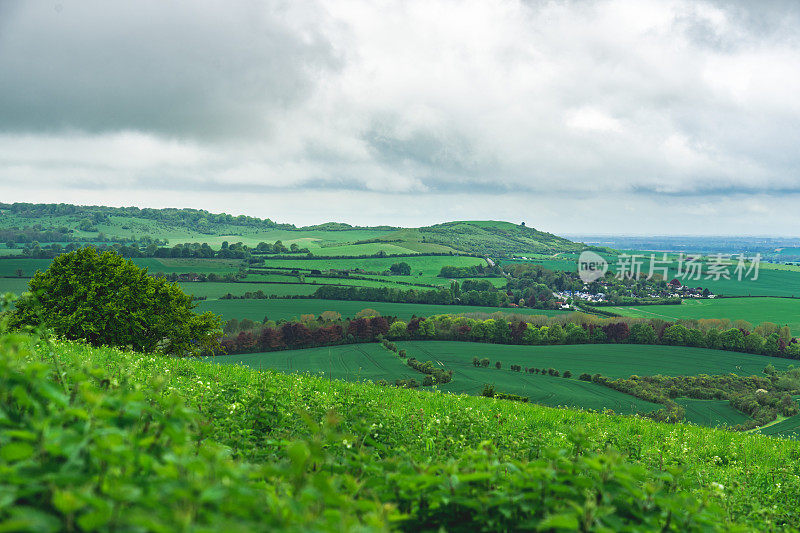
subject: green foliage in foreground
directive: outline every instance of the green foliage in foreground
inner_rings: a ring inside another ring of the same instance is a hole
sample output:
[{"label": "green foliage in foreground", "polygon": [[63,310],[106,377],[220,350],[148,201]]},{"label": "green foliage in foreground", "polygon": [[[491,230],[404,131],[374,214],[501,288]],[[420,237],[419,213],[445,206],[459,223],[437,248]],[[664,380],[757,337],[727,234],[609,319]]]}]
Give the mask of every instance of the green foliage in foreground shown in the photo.
[{"label": "green foliage in foreground", "polygon": [[210,351],[217,346],[221,330],[221,321],[210,313],[198,315],[193,312],[192,298],[186,295],[177,284],[154,278],[131,262],[112,252],[99,253],[93,248],[82,249],[56,257],[45,272],[38,271],[29,284],[31,293],[18,301],[13,317],[14,324],[34,326],[45,325],[61,336],[72,339],[83,339],[95,345],[131,346],[135,349],[145,351],[159,351],[172,354],[201,353]]},{"label": "green foliage in foreground", "polygon": [[[642,440],[637,450],[614,451],[590,432],[551,432],[550,426],[565,414],[498,400],[481,400],[384,390],[372,385],[348,384],[227,368],[202,363],[61,343],[52,347],[21,336],[0,338],[0,461],[0,530],[56,531],[61,530],[253,530],[269,525],[271,530],[435,530],[439,528],[493,531],[514,529],[549,530],[553,529],[698,531],[726,528],[724,489],[707,490],[696,476],[686,476],[679,465],[668,462],[655,469],[645,465]],[[766,519],[779,518],[797,507],[767,510]],[[585,426],[590,415],[576,413],[570,425]],[[643,422],[618,420],[628,430]],[[593,420],[607,426],[616,419]]]}]

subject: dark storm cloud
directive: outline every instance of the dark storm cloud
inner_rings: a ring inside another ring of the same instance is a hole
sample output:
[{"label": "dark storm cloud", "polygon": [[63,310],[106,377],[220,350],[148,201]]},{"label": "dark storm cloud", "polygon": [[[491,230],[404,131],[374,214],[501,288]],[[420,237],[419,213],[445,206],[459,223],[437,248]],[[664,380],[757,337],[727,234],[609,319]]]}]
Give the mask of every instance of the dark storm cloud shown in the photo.
[{"label": "dark storm cloud", "polygon": [[289,4],[250,2],[169,2],[150,0],[132,2],[94,1],[25,2],[10,0],[0,4],[0,129],[7,132],[26,132],[72,130],[95,132],[137,130],[181,137],[214,137],[264,134],[272,114],[300,103],[307,97],[320,73],[337,67],[337,62],[327,42],[320,36],[290,27],[286,21]]}]

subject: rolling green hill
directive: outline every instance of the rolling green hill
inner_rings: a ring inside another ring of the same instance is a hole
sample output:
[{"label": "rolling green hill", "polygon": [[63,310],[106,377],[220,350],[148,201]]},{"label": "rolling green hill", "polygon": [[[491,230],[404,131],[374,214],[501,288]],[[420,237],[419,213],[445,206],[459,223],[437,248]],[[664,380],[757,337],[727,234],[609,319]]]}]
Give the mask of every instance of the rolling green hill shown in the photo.
[{"label": "rolling green hill", "polygon": [[419,228],[424,242],[448,246],[458,250],[498,257],[523,254],[568,252],[584,249],[584,245],[520,224],[495,221],[457,221]]},{"label": "rolling green hill", "polygon": [[280,239],[287,246],[295,243],[319,256],[371,255],[382,251],[388,254],[439,253],[461,252],[485,255],[503,256],[518,254],[550,253],[581,250],[583,245],[531,228],[506,222],[481,221],[451,222],[420,228],[397,228],[389,226],[363,227],[333,222],[313,226],[301,227],[248,216],[235,216],[194,209],[142,209],[135,207],[118,208],[101,206],[80,206],[65,204],[0,204],[0,242],[86,242],[93,239],[119,241],[148,236],[154,239],[166,239],[170,245],[189,242],[205,242],[215,248],[225,241],[254,246],[259,242],[273,242]]}]

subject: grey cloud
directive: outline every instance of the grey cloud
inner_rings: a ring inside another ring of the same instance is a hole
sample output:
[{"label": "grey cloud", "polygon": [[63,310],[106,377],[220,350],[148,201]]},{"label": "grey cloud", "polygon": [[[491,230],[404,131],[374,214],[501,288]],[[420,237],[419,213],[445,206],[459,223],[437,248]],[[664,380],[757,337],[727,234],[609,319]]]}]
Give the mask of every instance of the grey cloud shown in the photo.
[{"label": "grey cloud", "polygon": [[130,2],[98,1],[26,2],[10,0],[0,14],[0,130],[24,132],[78,130],[93,132],[137,130],[179,137],[220,137],[264,134],[273,114],[300,103],[312,92],[318,73],[338,68],[338,59],[322,36],[307,31],[303,37],[286,23],[289,7],[274,3],[240,2],[231,5],[215,2],[164,2],[153,0]]}]

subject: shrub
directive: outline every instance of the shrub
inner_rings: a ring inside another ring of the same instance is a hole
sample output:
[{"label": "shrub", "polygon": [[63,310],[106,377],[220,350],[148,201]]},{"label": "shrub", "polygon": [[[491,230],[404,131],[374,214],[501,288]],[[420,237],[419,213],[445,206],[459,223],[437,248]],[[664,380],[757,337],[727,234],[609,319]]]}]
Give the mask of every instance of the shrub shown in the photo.
[{"label": "shrub", "polygon": [[503,364],[499,361],[498,360],[495,364],[496,369],[501,369],[502,365]]},{"label": "shrub", "polygon": [[563,378],[571,378],[572,376],[572,375],[571,371],[567,370],[563,372],[562,375]]},{"label": "shrub", "polygon": [[592,381],[592,377],[590,374],[586,373],[582,373],[579,377],[579,380],[584,381]]}]

